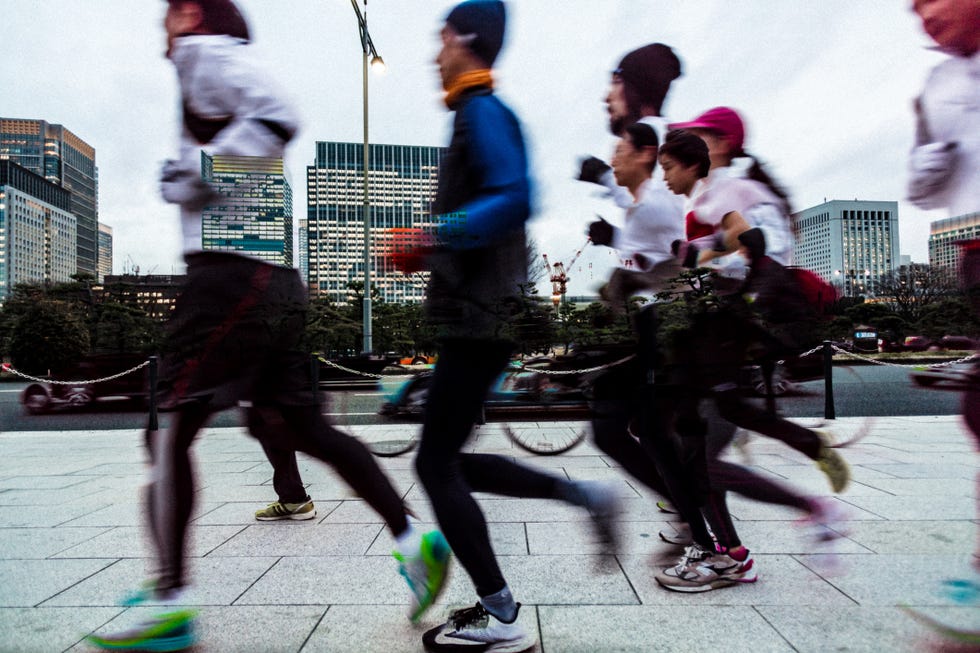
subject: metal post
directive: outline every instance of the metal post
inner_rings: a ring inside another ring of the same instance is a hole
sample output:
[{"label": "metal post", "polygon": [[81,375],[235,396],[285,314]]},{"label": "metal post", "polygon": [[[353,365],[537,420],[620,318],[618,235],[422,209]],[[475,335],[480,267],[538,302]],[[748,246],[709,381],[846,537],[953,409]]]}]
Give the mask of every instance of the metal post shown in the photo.
[{"label": "metal post", "polygon": [[148,423],[147,427],[149,431],[156,431],[159,427],[158,420],[157,397],[158,369],[158,356],[150,356],[149,361],[148,380],[149,386],[148,411],[149,409]]},{"label": "metal post", "polygon": [[311,367],[311,387],[313,394],[314,405],[319,405],[319,375],[320,363],[318,354],[312,354],[310,363]]},{"label": "metal post", "polygon": [[831,341],[825,340],[823,343],[823,356],[825,383],[825,419],[836,419],[833,391],[833,350]]},{"label": "metal post", "polygon": [[369,354],[373,351],[372,332],[370,278],[370,206],[368,181],[370,156],[369,149],[368,84],[368,62],[370,50],[367,27],[366,1],[363,17],[362,29],[363,61],[363,162],[364,168],[363,181],[364,249],[363,330],[363,354]]}]

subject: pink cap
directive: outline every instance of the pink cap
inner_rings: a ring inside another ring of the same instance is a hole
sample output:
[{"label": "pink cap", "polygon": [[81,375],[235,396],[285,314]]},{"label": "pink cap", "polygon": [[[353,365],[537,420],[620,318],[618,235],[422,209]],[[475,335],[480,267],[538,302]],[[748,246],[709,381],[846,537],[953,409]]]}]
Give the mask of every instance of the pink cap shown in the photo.
[{"label": "pink cap", "polygon": [[727,107],[715,107],[703,113],[691,121],[669,124],[669,129],[704,129],[719,133],[731,141],[736,151],[742,151],[745,133],[743,121],[735,111]]}]

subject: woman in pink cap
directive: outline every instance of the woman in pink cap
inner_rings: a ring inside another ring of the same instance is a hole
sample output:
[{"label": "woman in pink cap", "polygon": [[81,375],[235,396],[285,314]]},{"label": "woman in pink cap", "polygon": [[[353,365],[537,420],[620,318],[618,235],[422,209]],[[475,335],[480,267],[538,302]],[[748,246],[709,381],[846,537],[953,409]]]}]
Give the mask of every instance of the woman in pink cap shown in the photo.
[{"label": "woman in pink cap", "polygon": [[[725,276],[744,277],[745,261],[739,256],[724,256],[739,250],[738,235],[749,228],[759,227],[765,235],[767,255],[782,265],[792,265],[795,237],[787,193],[765,171],[757,159],[744,150],[745,131],[744,124],[737,112],[727,107],[715,107],[690,121],[670,124],[671,129],[682,129],[695,133],[708,144],[710,167],[708,177],[695,186],[686,202],[685,215],[687,239],[699,249],[698,264],[709,263]],[[735,159],[751,158],[750,167],[734,166]]]}]

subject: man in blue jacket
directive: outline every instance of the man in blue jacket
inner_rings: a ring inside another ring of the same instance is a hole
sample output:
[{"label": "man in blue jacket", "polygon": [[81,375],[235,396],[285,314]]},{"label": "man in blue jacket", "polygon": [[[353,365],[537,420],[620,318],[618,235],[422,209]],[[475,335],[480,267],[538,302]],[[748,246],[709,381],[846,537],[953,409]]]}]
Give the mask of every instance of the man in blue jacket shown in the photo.
[{"label": "man in blue jacket", "polygon": [[514,348],[506,329],[521,304],[521,286],[527,282],[526,222],[530,215],[530,186],[525,146],[516,116],[494,95],[491,68],[504,40],[505,8],[500,0],[469,0],[452,9],[440,34],[443,45],[436,59],[450,111],[455,112],[452,138],[442,160],[434,212],[441,217],[434,249],[425,264],[431,273],[425,306],[429,320],[436,326],[440,339],[439,354],[427,403],[416,468],[452,550],[473,581],[479,598],[475,607],[452,612],[447,623],[428,631],[422,639],[428,651],[458,650],[460,645],[482,645],[478,650],[518,652],[533,648],[536,639],[517,622],[519,607],[508,588],[491,547],[484,516],[471,494],[475,490],[512,496],[558,498],[589,509],[602,535],[608,540],[618,501],[607,485],[573,482],[520,465],[505,457],[461,453],[492,383],[503,371]]}]

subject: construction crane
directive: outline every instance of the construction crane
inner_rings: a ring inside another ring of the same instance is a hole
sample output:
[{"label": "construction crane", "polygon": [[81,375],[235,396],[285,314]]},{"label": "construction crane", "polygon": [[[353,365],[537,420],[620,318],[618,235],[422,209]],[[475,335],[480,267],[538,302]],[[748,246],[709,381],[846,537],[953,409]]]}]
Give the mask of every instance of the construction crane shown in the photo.
[{"label": "construction crane", "polygon": [[[549,262],[547,254],[542,254],[545,266],[552,284],[552,302],[556,309],[559,305],[565,301],[566,290],[569,279],[566,272],[566,267],[564,263],[559,261],[552,264]],[[589,241],[584,245],[577,250],[567,265],[568,269],[572,268]]]}]

